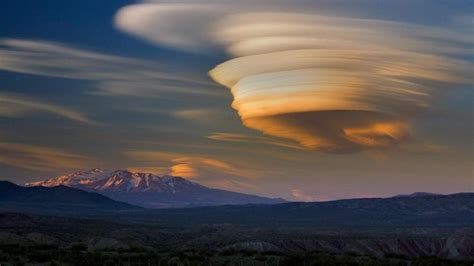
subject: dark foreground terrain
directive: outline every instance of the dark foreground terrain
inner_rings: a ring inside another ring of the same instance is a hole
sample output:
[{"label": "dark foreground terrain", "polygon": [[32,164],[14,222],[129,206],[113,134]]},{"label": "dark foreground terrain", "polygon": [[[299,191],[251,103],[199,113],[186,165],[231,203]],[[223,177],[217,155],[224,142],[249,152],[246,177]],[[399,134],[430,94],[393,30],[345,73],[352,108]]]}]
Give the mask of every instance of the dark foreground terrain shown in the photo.
[{"label": "dark foreground terrain", "polygon": [[[19,265],[31,263],[90,265],[474,265],[474,193],[460,193],[446,196],[428,195],[413,197],[404,197],[344,200],[319,203],[288,203],[273,205],[250,205],[151,210],[142,208],[114,209],[117,205],[102,204],[101,210],[72,207],[84,203],[74,200],[70,208],[64,205],[43,204],[38,200],[32,203],[24,202],[11,205],[13,197],[0,204],[0,263]],[[49,197],[47,202],[55,200]]]},{"label": "dark foreground terrain", "polygon": [[166,266],[177,265],[202,266],[206,265],[223,266],[240,266],[244,265],[261,266],[273,266],[320,265],[324,266],[339,265],[402,265],[425,266],[450,265],[472,265],[472,261],[448,260],[435,257],[425,257],[409,258],[397,255],[389,255],[380,258],[372,256],[358,255],[353,253],[341,254],[336,254],[317,252],[260,252],[248,250],[216,251],[189,250],[170,252],[159,252],[151,250],[137,248],[125,249],[88,251],[85,246],[77,245],[65,248],[43,245],[24,247],[16,245],[0,245],[0,260],[3,265],[138,265],[158,265]]}]

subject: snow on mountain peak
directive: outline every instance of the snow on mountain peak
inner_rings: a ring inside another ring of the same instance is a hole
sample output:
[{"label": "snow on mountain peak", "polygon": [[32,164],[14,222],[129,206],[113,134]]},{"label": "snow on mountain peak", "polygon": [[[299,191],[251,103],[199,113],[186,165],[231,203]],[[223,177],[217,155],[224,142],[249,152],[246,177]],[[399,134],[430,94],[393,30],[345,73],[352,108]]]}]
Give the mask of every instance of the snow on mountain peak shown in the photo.
[{"label": "snow on mountain peak", "polygon": [[121,192],[170,192],[174,193],[178,190],[185,190],[186,188],[200,186],[199,184],[187,180],[181,177],[169,176],[165,176],[161,177],[150,173],[146,173],[132,172],[128,170],[119,170],[109,171],[96,168],[87,171],[79,172],[48,179],[44,181],[34,182],[25,184],[28,186],[44,186],[49,187],[62,185],[67,186],[90,190],[100,191]]},{"label": "snow on mountain peak", "polygon": [[77,172],[48,179],[43,181],[26,184],[28,186],[44,186],[49,187],[62,185],[98,193],[115,200],[125,202],[142,207],[151,208],[188,207],[254,203],[259,204],[266,204],[281,203],[285,201],[278,199],[274,199],[206,187],[181,177],[166,175],[160,176],[149,173],[134,172],[127,170],[112,170],[112,171],[96,168],[88,171]]}]

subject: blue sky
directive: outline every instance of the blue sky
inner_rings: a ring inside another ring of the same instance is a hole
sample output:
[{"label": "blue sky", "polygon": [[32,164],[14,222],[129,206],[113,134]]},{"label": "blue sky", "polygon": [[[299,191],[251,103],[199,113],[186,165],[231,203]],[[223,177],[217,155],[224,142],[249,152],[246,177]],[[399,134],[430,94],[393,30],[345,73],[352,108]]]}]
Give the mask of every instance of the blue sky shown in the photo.
[{"label": "blue sky", "polygon": [[[472,68],[472,1],[358,1],[294,1],[253,2],[175,1],[177,7],[169,8],[169,1],[44,1],[2,0],[0,12],[0,170],[3,178],[20,184],[70,172],[95,168],[127,169],[185,176],[209,186],[298,200],[307,199],[321,200],[365,196],[384,196],[415,191],[452,192],[473,190],[472,169]],[[338,58],[347,58],[355,51],[369,62],[401,62],[394,76],[362,79],[362,88],[352,81],[373,74],[361,71],[362,65],[350,66],[348,61],[344,71],[329,69],[307,71],[307,67],[289,68],[294,57]],[[405,89],[416,93],[395,98],[386,92],[401,84],[413,84]],[[262,29],[259,37],[247,29],[279,22],[275,28]],[[303,36],[298,36],[300,28],[293,29],[288,24],[311,29]],[[291,84],[295,80],[309,84],[303,88]],[[414,70],[401,74],[400,65]],[[344,98],[348,93],[356,95],[358,100]],[[316,25],[321,26],[320,32],[313,32]],[[365,45],[359,51],[355,44]],[[292,40],[278,38],[289,35]],[[321,50],[307,52],[315,47]]]}]

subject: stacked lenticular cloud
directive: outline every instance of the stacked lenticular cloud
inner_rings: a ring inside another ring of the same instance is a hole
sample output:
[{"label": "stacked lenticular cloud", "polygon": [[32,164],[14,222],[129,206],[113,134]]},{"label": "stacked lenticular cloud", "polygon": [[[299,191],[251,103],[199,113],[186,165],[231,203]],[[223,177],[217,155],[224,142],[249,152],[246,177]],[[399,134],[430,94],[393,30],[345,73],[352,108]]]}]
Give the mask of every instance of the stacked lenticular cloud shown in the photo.
[{"label": "stacked lenticular cloud", "polygon": [[263,5],[230,2],[199,4],[192,2],[177,4],[150,3],[123,8],[117,16],[117,25],[127,31],[157,43],[187,50],[201,52],[223,50],[233,58],[218,65],[209,72],[212,79],[230,89],[234,98],[232,107],[238,111],[244,125],[269,135],[295,141],[305,148],[333,152],[348,152],[376,148],[386,148],[397,144],[409,137],[413,115],[432,104],[434,97],[454,86],[473,83],[470,74],[472,63],[462,59],[472,54],[472,36],[460,30],[370,19],[363,19],[321,15],[314,9],[300,8],[296,11],[285,5],[277,5],[270,11]]}]

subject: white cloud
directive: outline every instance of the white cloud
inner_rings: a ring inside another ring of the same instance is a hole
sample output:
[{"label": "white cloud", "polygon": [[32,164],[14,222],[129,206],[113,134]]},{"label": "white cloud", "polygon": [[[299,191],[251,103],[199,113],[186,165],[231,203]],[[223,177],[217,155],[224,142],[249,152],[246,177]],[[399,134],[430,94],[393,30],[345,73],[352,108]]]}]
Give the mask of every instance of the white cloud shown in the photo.
[{"label": "white cloud", "polygon": [[170,69],[168,64],[105,54],[70,47],[63,44],[38,40],[8,39],[0,39],[0,70],[46,76],[96,81],[97,90],[95,94],[114,95],[123,95],[145,97],[180,93],[192,95],[222,96],[221,92],[211,82],[191,73],[184,73]]},{"label": "white cloud", "polygon": [[441,27],[371,18],[370,14],[376,7],[366,9],[366,15],[344,13],[348,6],[355,5],[349,1],[334,5],[334,12],[321,12],[320,7],[328,7],[305,1],[224,1],[173,1],[152,1],[123,8],[116,14],[116,25],[123,30],[157,44],[193,52],[225,52],[232,58],[211,70],[209,74],[216,82],[229,88],[234,98],[232,107],[237,110],[244,125],[268,135],[294,141],[304,148],[332,152],[348,152],[391,148],[411,138],[413,120],[419,112],[429,107],[440,92],[462,84],[472,84],[471,63],[461,58],[471,55],[474,39],[464,27]]}]

